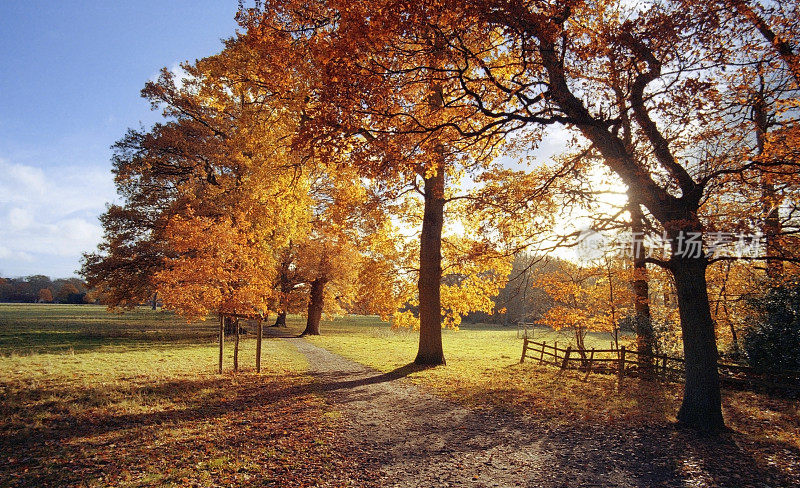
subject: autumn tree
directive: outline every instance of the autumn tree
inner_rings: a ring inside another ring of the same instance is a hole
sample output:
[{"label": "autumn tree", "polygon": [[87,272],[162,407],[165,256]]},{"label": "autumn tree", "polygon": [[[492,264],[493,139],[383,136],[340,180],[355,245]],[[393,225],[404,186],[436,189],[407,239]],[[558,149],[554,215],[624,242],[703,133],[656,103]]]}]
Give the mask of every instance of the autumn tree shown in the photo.
[{"label": "autumn tree", "polygon": [[67,303],[69,300],[71,295],[75,295],[79,293],[78,288],[73,284],[68,282],[61,285],[55,297],[56,300],[61,303]]},{"label": "autumn tree", "polygon": [[631,291],[629,285],[629,272],[621,264],[620,260],[608,257],[592,265],[584,266],[563,262],[554,270],[537,276],[532,286],[541,288],[553,299],[553,306],[546,311],[539,323],[551,327],[555,330],[573,329],[578,353],[585,358],[585,335],[591,331],[609,332],[619,346],[619,321],[628,314],[632,303]]},{"label": "autumn tree", "polygon": [[42,303],[49,303],[53,302],[53,296],[52,291],[48,288],[43,288],[39,290],[38,297],[38,301]]},{"label": "autumn tree", "polygon": [[[387,199],[401,199],[405,217],[419,225],[417,287],[411,302],[418,314],[400,314],[394,323],[419,325],[420,337],[417,364],[443,364],[441,326],[456,323],[470,307],[488,309],[486,294],[497,286],[483,287],[475,281],[502,281],[512,252],[493,252],[484,238],[464,240],[446,238],[445,206],[455,208],[455,202],[470,198],[460,193],[461,182],[492,171],[492,161],[505,130],[485,134],[477,141],[456,130],[419,131],[419,124],[442,127],[450,116],[463,120],[476,112],[467,106],[466,111],[445,107],[446,80],[439,69],[449,62],[443,55],[448,40],[426,20],[427,12],[382,10],[388,17],[374,16],[373,6],[363,2],[261,2],[256,8],[243,10],[239,15],[247,32],[242,40],[261,53],[265,67],[284,66],[310,80],[304,126],[298,145],[312,150],[317,157],[355,167],[360,175],[380,187]],[[452,267],[452,280],[443,275],[450,265],[444,261],[448,246],[452,251],[452,262],[466,266],[464,254],[474,257],[485,254],[487,258],[464,274]],[[426,59],[425,67],[407,64],[403,51]],[[402,38],[396,38],[398,22],[408,29]],[[408,204],[409,195],[418,195],[421,205]],[[371,18],[379,21],[373,25],[364,20]]]},{"label": "autumn tree", "polygon": [[304,279],[300,274],[297,268],[296,246],[291,239],[287,246],[280,250],[278,253],[277,275],[274,283],[273,288],[277,294],[274,307],[277,313],[276,320],[272,327],[287,327],[286,319],[289,312],[299,312],[302,299],[302,286],[304,283]]},{"label": "autumn tree", "polygon": [[[561,124],[573,128],[585,142],[626,185],[633,201],[638,202],[664,232],[673,250],[665,259],[648,258],[649,263],[665,267],[675,279],[686,362],[686,386],[679,421],[697,428],[715,430],[723,425],[716,360],[717,352],[705,273],[710,261],[702,234],[713,216],[701,213],[707,197],[722,191],[729,176],[760,166],[784,167],[792,162],[713,157],[701,150],[719,142],[725,147],[725,114],[720,110],[722,67],[737,69],[728,37],[748,34],[731,28],[718,11],[697,5],[674,1],[657,2],[645,9],[623,2],[496,2],[378,5],[373,2],[328,2],[313,3],[269,2],[264,10],[285,27],[287,17],[297,21],[279,31],[320,44],[342,70],[326,69],[329,98],[341,97],[318,120],[366,139],[374,138],[386,149],[419,147],[420,151],[401,151],[433,162],[421,173],[425,189],[437,182],[429,178],[437,174],[437,149],[449,150],[470,139],[475,148],[491,147],[492,136],[517,132],[523,141],[536,142],[546,125]],[[631,144],[621,131],[624,120],[631,121]],[[414,140],[426,141],[427,145],[402,144]],[[383,164],[385,170],[404,166]]]},{"label": "autumn tree", "polygon": [[[168,120],[147,132],[131,131],[117,146],[115,169],[118,189],[125,198],[125,206],[111,208],[107,214],[107,241],[101,244],[101,253],[87,256],[83,270],[99,286],[121,291],[112,305],[128,304],[159,288],[165,305],[189,317],[204,317],[209,311],[250,314],[268,309],[277,262],[276,253],[307,221],[307,189],[294,173],[296,163],[280,140],[296,126],[297,117],[274,100],[267,88],[237,85],[236,71],[246,65],[246,52],[227,52],[184,67],[188,76],[178,81],[166,70],[158,81],[149,83],[142,93],[157,107],[162,108]],[[120,259],[130,267],[115,266]]]},{"label": "autumn tree", "polygon": [[[394,280],[390,273],[384,274],[385,282],[376,284],[370,273],[380,270],[366,265],[371,259],[380,256],[384,265],[391,269],[397,264],[392,261],[395,245],[393,241],[394,227],[386,214],[383,200],[366,185],[352,167],[327,164],[318,164],[308,168],[311,185],[310,191],[312,203],[309,233],[297,243],[297,269],[299,275],[305,277],[308,290],[308,302],[307,325],[302,335],[316,335],[320,333],[319,325],[323,311],[336,313],[346,310],[357,298],[358,293],[375,293],[392,288]],[[383,304],[376,297],[371,300],[360,300],[367,313],[380,312],[383,307],[396,305],[394,298]],[[364,289],[361,280],[366,280],[377,286],[371,291]]]}]

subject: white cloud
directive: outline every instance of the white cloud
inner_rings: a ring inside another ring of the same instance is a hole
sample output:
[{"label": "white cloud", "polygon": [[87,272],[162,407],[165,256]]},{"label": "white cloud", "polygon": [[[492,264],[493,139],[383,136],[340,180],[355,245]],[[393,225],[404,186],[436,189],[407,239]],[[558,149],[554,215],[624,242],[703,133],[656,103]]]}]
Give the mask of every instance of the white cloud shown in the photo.
[{"label": "white cloud", "polygon": [[8,248],[0,244],[0,260],[6,259],[19,261],[30,262],[34,261],[33,257],[29,254],[24,252],[12,251]]},{"label": "white cloud", "polygon": [[0,180],[0,203],[19,201],[23,201],[35,196],[41,197],[45,194],[46,188],[44,175],[41,169],[23,165],[4,163],[6,162],[0,159],[0,170],[5,176],[3,180]]},{"label": "white cloud", "polygon": [[29,210],[21,208],[13,208],[9,211],[8,218],[8,222],[11,229],[17,231],[29,228],[33,223],[33,218]]},{"label": "white cloud", "polygon": [[46,170],[34,166],[11,163],[0,158],[0,174],[5,175],[0,181],[0,276],[16,276],[34,274],[43,274],[55,277],[69,276],[78,268],[81,254],[95,248],[102,236],[102,229],[97,218],[105,209],[106,203],[115,199],[115,190],[112,176],[108,168],[63,166]]}]

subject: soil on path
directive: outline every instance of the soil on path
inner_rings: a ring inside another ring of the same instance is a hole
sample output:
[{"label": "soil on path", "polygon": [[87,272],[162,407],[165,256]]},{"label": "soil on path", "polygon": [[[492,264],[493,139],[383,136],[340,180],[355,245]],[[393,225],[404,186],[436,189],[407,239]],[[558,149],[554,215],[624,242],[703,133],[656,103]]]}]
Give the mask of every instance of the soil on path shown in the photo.
[{"label": "soil on path", "polygon": [[344,416],[344,437],[368,470],[380,471],[382,485],[390,487],[653,487],[721,486],[754,487],[792,486],[796,479],[787,479],[779,473],[764,470],[740,449],[735,437],[723,437],[710,441],[671,426],[613,427],[598,425],[552,425],[543,421],[491,409],[475,410],[446,399],[403,378],[416,369],[412,364],[389,373],[378,372],[313,345],[301,338],[288,339],[308,358],[315,389]]}]

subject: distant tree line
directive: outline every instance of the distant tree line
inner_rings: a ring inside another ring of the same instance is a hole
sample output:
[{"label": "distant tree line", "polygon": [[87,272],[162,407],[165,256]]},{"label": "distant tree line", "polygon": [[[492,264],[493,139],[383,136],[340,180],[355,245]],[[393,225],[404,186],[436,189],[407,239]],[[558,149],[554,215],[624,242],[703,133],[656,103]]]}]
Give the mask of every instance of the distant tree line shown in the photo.
[{"label": "distant tree line", "polygon": [[0,278],[0,302],[25,303],[55,303],[76,304],[85,303],[88,290],[84,282],[77,278],[61,278],[53,280],[43,274],[17,278]]}]

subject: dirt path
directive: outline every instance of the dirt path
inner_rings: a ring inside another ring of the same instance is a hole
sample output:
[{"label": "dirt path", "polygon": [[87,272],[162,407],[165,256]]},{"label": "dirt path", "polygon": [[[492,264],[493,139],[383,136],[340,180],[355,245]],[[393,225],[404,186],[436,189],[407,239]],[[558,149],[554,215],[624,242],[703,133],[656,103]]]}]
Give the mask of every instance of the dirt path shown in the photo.
[{"label": "dirt path", "polygon": [[624,478],[611,475],[600,479],[590,469],[567,478],[551,469],[553,465],[562,463],[555,457],[562,453],[547,449],[548,436],[519,423],[516,419],[496,413],[474,411],[439,397],[402,378],[411,371],[408,367],[390,373],[382,374],[309,343],[302,339],[289,339],[308,359],[316,387],[346,418],[346,435],[365,456],[371,467],[381,470],[386,487],[454,487],[575,486],[576,482],[584,486],[641,486],[637,483],[628,484]]},{"label": "dirt path", "polygon": [[347,442],[364,462],[364,468],[381,472],[382,486],[393,487],[612,487],[765,487],[796,486],[797,476],[789,479],[752,458],[741,446],[742,439],[734,435],[712,439],[703,439],[669,425],[634,427],[583,424],[578,421],[570,425],[554,426],[541,419],[525,418],[492,410],[474,410],[443,398],[403,378],[414,369],[410,366],[388,373],[380,373],[297,338],[288,339],[308,358],[315,390],[344,415],[344,432]]}]

